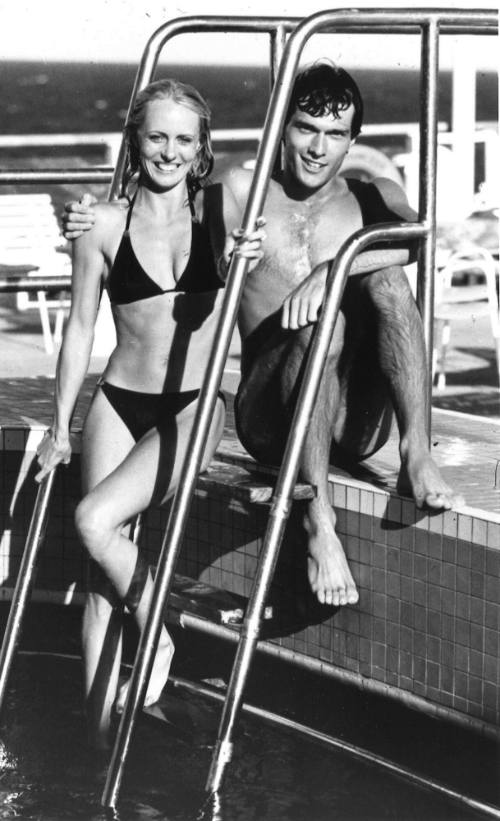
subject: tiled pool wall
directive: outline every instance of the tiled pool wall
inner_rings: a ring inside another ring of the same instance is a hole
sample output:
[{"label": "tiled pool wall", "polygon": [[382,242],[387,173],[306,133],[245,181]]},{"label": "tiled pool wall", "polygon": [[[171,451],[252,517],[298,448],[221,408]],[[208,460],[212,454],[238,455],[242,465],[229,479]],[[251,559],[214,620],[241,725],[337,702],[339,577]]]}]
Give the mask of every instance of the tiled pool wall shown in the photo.
[{"label": "tiled pool wall", "polygon": [[[271,594],[275,617],[266,627],[268,639],[288,649],[414,697],[492,727],[500,724],[500,516],[469,509],[430,516],[416,509],[414,504],[362,483],[335,477],[331,483],[331,498],[337,512],[338,529],[361,595],[358,605],[337,610],[319,605],[309,591],[301,521],[301,503],[296,503],[286,531]],[[200,494],[194,499],[178,571],[248,597],[267,521],[267,506],[246,505],[229,497]],[[13,588],[36,493],[33,456],[42,431],[12,428],[1,431],[1,498],[0,593],[7,597]],[[58,470],[47,535],[36,577],[36,596],[69,601],[84,590],[86,560],[74,532],[73,513],[79,497],[79,458],[76,453],[71,465]],[[146,516],[141,543],[154,563],[166,524],[167,511],[151,509]]]}]

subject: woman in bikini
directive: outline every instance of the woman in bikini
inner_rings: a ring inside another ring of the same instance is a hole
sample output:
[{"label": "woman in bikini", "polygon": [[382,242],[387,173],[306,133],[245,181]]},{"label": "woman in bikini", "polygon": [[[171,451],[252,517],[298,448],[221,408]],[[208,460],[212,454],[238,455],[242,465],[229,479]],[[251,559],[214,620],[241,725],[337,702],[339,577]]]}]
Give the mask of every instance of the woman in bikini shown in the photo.
[{"label": "woman in bikini", "polygon": [[[129,535],[128,523],[153,503],[164,503],[175,491],[211,349],[222,298],[223,278],[238,237],[239,210],[227,189],[206,183],[213,163],[209,129],[210,111],[195,88],[167,79],[150,84],[139,94],[127,127],[129,160],[125,183],[126,201],[98,204],[94,227],[73,242],[72,304],[57,366],[54,419],[38,450],[39,480],[57,465],[70,461],[70,418],[88,367],[102,282],[109,292],[118,342],[98,383],[85,422],[82,438],[82,474],[83,496],[75,515],[77,532],[98,571],[90,585],[83,620],[83,646],[86,706],[91,743],[106,748],[113,708],[123,709],[128,684],[119,686],[123,605],[133,614],[140,630],[146,621],[153,585],[149,570]],[[163,627],[145,701],[146,706],[157,701],[167,680],[174,649],[168,631]],[[202,466],[207,467],[223,432],[225,409],[222,394],[217,400]],[[258,261],[263,233],[261,227],[238,245],[238,254]]]}]

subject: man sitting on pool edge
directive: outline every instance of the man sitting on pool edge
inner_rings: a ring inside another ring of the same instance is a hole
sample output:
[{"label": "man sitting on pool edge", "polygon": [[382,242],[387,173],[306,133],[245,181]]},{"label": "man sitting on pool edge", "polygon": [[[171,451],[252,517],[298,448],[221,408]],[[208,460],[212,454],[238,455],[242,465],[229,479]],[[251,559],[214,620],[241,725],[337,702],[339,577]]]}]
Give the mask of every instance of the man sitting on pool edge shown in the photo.
[{"label": "man sitting on pool edge", "polygon": [[[382,177],[369,183],[343,178],[338,172],[361,127],[364,107],[357,85],[347,72],[329,63],[316,63],[296,77],[283,134],[284,168],[271,179],[264,210],[266,233],[263,258],[247,277],[239,313],[239,327],[242,340],[242,377],[235,405],[238,435],[249,453],[263,463],[280,463],[294,409],[304,360],[323,299],[328,265],[346,239],[359,228],[380,222],[414,221],[416,217],[399,185]],[[417,506],[442,511],[464,503],[444,481],[429,451],[427,431],[427,370],[422,323],[403,267],[415,258],[406,245],[370,248],[356,258],[350,273],[301,458],[300,477],[317,488],[317,496],[308,503],[303,523],[306,530],[310,586],[321,603],[336,606],[357,603],[358,593],[341,543],[335,531],[336,517],[328,496],[329,463],[356,464],[378,450],[388,439],[394,410],[399,430],[401,467],[397,491],[414,496]],[[243,213],[252,178],[252,172],[236,167],[225,173],[223,183],[230,187]],[[91,209],[75,203],[70,205],[65,228],[68,239],[92,222]]]}]

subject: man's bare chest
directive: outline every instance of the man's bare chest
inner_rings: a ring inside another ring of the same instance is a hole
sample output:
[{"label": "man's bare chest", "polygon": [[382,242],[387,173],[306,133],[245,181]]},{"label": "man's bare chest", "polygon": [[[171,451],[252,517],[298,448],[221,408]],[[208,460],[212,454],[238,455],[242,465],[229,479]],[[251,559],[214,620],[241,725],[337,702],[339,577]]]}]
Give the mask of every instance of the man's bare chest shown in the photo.
[{"label": "man's bare chest", "polygon": [[359,205],[355,197],[350,192],[347,196],[325,203],[322,208],[309,203],[295,203],[277,197],[271,198],[266,209],[266,231],[265,254],[282,268],[289,265],[302,270],[302,275],[321,263],[334,257],[342,244],[352,233],[362,227],[362,217]]}]

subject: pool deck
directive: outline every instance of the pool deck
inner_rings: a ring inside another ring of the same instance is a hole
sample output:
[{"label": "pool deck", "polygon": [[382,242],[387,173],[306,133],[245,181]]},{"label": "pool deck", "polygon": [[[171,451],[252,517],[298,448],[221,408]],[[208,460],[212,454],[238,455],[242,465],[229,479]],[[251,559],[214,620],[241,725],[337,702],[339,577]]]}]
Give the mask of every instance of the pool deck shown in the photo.
[{"label": "pool deck", "polygon": [[[431,440],[432,452],[447,482],[465,497],[467,506],[500,515],[500,398],[491,335],[487,322],[470,320],[454,325],[448,359],[447,388],[433,393],[432,432]],[[51,418],[56,354],[48,355],[44,351],[37,311],[19,312],[13,308],[12,299],[3,297],[0,302],[0,342],[2,353],[0,365],[0,429],[37,427],[49,424]],[[397,436],[394,432],[389,441],[381,451],[363,464],[352,478],[394,490],[399,464]],[[97,356],[92,358],[74,418],[74,429],[79,429],[98,374],[102,372],[106,358]],[[236,337],[231,347],[222,386],[231,397],[236,391],[239,368],[239,346]],[[230,401],[228,419],[221,448],[223,452],[244,453],[234,434],[234,424]]]}]

